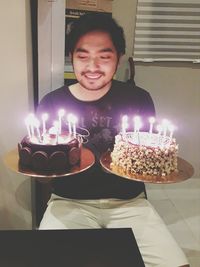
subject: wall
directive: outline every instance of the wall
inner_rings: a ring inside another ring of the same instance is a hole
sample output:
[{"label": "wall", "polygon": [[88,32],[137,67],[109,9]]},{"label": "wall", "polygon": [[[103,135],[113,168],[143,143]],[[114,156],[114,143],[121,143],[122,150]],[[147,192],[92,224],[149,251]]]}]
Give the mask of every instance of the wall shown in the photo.
[{"label": "wall", "polygon": [[[158,118],[169,118],[177,127],[175,135],[179,144],[179,155],[190,162],[195,167],[195,177],[200,177],[200,139],[199,135],[200,129],[200,121],[199,117],[200,111],[200,65],[187,63],[136,63],[136,71],[135,80],[137,85],[149,91],[153,98],[155,103]],[[132,55],[134,27],[135,23],[136,6],[137,2],[136,0],[113,0],[113,17],[124,27],[127,44],[126,56],[123,63],[120,67],[116,77],[122,80],[126,80],[128,77],[128,66],[127,61],[128,57]]]},{"label": "wall", "polygon": [[32,83],[31,52],[31,39],[30,22],[29,1],[23,0],[8,0],[1,1],[0,16],[0,30],[1,34],[0,51],[1,64],[0,65],[0,72],[1,76],[0,81],[1,94],[0,101],[0,122],[1,126],[0,135],[0,229],[31,229],[32,219],[30,211],[31,207],[30,196],[30,178],[15,173],[9,170],[5,165],[3,160],[5,153],[17,147],[17,142],[25,135],[24,119],[32,103],[30,101],[32,93]]}]

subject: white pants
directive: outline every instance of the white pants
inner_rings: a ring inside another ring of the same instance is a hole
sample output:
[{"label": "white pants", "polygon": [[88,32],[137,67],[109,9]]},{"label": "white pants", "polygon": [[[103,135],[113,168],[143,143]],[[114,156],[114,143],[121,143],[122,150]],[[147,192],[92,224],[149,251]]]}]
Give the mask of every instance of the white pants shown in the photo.
[{"label": "white pants", "polygon": [[128,200],[111,199],[89,200],[73,200],[59,197],[53,194],[50,200],[46,211],[41,222],[39,229],[76,229],[99,228],[132,228],[135,237],[146,267],[176,267],[188,264],[188,262],[185,256],[170,233],[166,226],[158,214],[149,202],[143,196]]}]

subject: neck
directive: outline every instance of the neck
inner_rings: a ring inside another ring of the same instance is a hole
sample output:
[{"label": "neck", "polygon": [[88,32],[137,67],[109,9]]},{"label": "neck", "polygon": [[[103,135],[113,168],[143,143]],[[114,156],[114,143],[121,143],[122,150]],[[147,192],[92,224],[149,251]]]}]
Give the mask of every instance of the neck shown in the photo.
[{"label": "neck", "polygon": [[111,86],[112,81],[102,88],[98,90],[89,90],[85,88],[78,83],[74,84],[69,86],[69,89],[73,96],[78,99],[82,101],[94,101],[99,99],[105,95],[105,94],[110,90]]}]

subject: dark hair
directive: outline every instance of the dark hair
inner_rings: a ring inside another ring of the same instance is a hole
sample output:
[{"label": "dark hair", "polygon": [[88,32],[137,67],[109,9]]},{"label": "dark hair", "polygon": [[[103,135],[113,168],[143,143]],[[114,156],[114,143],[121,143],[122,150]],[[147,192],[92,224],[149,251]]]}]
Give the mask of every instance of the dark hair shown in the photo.
[{"label": "dark hair", "polygon": [[79,19],[75,20],[71,26],[70,32],[67,36],[66,45],[66,52],[69,53],[73,54],[76,45],[80,38],[81,37],[86,34],[93,31],[100,31],[105,32],[109,34],[117,52],[118,56],[126,54],[125,53],[125,41],[123,28],[117,24],[117,23],[110,15],[99,13],[87,13],[89,14],[82,15]]}]

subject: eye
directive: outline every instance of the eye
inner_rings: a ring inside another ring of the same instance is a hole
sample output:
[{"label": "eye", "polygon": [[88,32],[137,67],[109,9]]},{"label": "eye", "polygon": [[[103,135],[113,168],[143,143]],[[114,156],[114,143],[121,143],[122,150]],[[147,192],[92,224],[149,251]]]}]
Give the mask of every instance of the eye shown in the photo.
[{"label": "eye", "polygon": [[87,54],[77,54],[77,58],[78,58],[82,60],[87,59],[88,58]]},{"label": "eye", "polygon": [[101,56],[101,59],[110,59],[110,56]]},{"label": "eye", "polygon": [[78,56],[79,59],[86,59],[88,57],[84,56]]},{"label": "eye", "polygon": [[100,55],[100,59],[104,60],[108,60],[111,59],[112,54],[110,53],[104,53]]}]

